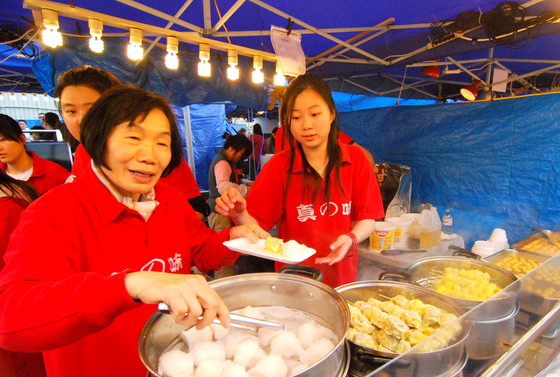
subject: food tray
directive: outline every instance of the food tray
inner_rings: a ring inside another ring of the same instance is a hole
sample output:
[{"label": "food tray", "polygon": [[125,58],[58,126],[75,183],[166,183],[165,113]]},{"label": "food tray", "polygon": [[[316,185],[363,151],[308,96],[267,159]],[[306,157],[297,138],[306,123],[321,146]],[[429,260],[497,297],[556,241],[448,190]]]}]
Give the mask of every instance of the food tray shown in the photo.
[{"label": "food tray", "polygon": [[551,231],[548,235],[557,246],[551,244],[548,240],[544,238],[542,234],[535,233],[523,240],[513,245],[514,250],[515,249],[543,255],[552,256],[556,255],[560,253],[560,233]]},{"label": "food tray", "polygon": [[222,243],[231,250],[244,254],[263,258],[288,264],[299,263],[315,254],[316,250],[308,247],[307,246],[299,256],[291,258],[285,255],[273,253],[265,249],[265,240],[259,239],[256,244],[251,242],[245,238],[239,238]]},{"label": "food tray", "polygon": [[544,255],[523,251],[521,250],[507,249],[502,251],[485,258],[484,260],[500,267],[513,273],[518,278],[522,277],[525,273],[516,271],[512,268],[499,264],[499,262],[506,259],[510,257],[514,257],[532,260],[534,262],[538,265],[545,263],[550,257]]}]

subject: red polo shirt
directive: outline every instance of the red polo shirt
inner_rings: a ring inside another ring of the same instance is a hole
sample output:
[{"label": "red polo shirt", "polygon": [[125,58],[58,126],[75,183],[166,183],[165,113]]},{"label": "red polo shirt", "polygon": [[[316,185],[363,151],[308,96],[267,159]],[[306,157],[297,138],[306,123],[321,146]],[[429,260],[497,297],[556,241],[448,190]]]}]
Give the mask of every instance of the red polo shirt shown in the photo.
[{"label": "red polo shirt", "polygon": [[[68,170],[56,163],[42,158],[33,152],[27,150],[27,153],[33,158],[33,171],[31,176],[28,180],[28,182],[34,185],[41,194],[43,194],[55,187],[64,184],[69,174]],[[6,172],[7,165],[3,163],[0,163],[0,169]]]},{"label": "red polo shirt", "polygon": [[303,193],[303,167],[301,157],[298,149],[291,179],[286,195],[285,190],[287,184],[289,160],[289,151],[275,154],[264,167],[249,193],[247,200],[249,213],[254,216],[264,229],[270,229],[279,221],[279,238],[286,240],[295,240],[317,250],[316,254],[300,264],[318,267],[323,272],[323,282],[334,287],[355,281],[357,268],[358,256],[354,254],[331,266],[324,264],[318,265],[314,263],[315,258],[327,256],[330,252],[329,246],[342,234],[349,232],[355,222],[360,220],[382,218],[384,213],[381,197],[373,169],[361,150],[354,146],[342,144],[342,162],[340,170],[340,179],[345,193],[339,189],[334,171],[331,177],[331,189],[330,202],[327,206],[323,183],[314,198],[312,184],[306,185],[307,193]]},{"label": "red polo shirt", "polygon": [[51,191],[35,201],[22,213],[20,222],[13,234],[6,255],[6,265],[0,276],[0,348],[26,352],[43,351],[49,376],[68,377],[130,376],[135,377],[146,377],[146,370],[138,356],[138,338],[143,326],[155,309],[153,305],[144,305],[134,302],[127,293],[124,284],[125,271],[147,270],[188,274],[193,264],[203,271],[217,269],[224,264],[232,264],[239,254],[226,249],[221,243],[229,238],[229,229],[217,234],[200,222],[185,197],[163,182],[155,186],[156,199],[159,204],[147,222],[139,213],[119,203],[89,168],[84,176]]}]

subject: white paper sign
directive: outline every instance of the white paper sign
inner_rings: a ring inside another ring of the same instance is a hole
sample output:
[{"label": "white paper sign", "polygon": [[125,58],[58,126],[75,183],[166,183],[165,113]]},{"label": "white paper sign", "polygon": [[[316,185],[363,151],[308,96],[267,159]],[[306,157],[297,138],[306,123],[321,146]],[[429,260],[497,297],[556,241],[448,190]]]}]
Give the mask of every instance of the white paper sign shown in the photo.
[{"label": "white paper sign", "polygon": [[[505,82],[508,79],[509,72],[507,70],[499,69],[495,68],[493,71],[493,83],[498,83],[500,84],[494,85],[492,86],[492,90],[495,92],[506,92],[507,90],[507,82]],[[504,81],[504,82],[500,83],[502,81]]]},{"label": "white paper sign", "polygon": [[301,35],[293,31],[288,34],[287,29],[274,26],[271,26],[271,40],[273,47],[278,59],[278,64],[283,75],[295,77],[304,74],[306,70],[305,61],[305,56],[301,47]]}]

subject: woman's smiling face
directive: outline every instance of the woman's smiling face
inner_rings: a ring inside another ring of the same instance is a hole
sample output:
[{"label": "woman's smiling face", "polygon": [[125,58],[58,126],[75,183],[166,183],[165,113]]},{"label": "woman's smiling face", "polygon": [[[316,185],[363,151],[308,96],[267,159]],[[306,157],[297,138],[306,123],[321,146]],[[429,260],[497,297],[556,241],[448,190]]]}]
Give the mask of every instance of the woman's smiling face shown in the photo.
[{"label": "woman's smiling face", "polygon": [[150,111],[144,119],[139,118],[133,123],[126,122],[116,126],[108,138],[106,147],[105,162],[108,168],[102,167],[103,173],[121,194],[132,197],[133,201],[138,201],[141,194],[146,194],[151,191],[161,176],[171,159],[171,141],[170,122],[162,110],[156,108]]}]

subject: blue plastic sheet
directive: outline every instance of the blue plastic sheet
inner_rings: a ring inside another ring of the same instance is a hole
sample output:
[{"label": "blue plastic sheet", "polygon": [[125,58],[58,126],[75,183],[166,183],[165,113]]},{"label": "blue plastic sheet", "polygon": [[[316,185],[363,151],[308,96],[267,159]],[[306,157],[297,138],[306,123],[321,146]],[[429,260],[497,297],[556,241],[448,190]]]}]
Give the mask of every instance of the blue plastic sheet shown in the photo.
[{"label": "blue plastic sheet", "polygon": [[560,93],[494,101],[421,106],[382,108],[340,113],[341,128],[373,154],[377,162],[399,163],[412,167],[412,195],[413,207],[424,201],[436,206],[441,216],[446,208],[451,208],[454,216],[455,230],[463,236],[468,247],[477,240],[487,240],[494,228],[505,228],[511,244],[531,235],[531,227],[559,230],[560,224],[560,177],[559,173],[560,151]]},{"label": "blue plastic sheet", "polygon": [[[213,69],[211,78],[202,78],[197,75],[198,54],[179,54],[180,65],[178,70],[172,70],[165,67],[164,62],[165,51],[155,47],[141,62],[135,63],[126,57],[126,44],[119,40],[105,39],[105,51],[101,54],[92,53],[89,49],[86,37],[82,40],[72,39],[62,47],[44,51],[32,61],[33,72],[47,93],[52,95],[56,82],[56,78],[69,69],[84,65],[88,65],[106,70],[110,72],[123,82],[129,83],[164,96],[173,104],[181,107],[194,104],[229,101],[242,106],[250,107],[256,110],[265,110],[267,106],[267,94],[264,87],[252,83],[250,74],[243,75],[235,82],[228,80],[225,75],[227,64],[227,56],[222,59],[212,59]],[[239,57],[239,66],[242,71],[248,73],[252,70],[250,58]]]}]

